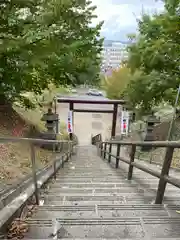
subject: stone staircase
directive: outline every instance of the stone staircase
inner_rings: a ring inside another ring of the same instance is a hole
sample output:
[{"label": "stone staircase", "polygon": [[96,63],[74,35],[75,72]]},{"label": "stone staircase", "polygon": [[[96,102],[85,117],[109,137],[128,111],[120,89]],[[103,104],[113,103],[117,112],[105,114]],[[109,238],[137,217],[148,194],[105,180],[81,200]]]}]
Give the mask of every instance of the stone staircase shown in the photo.
[{"label": "stone staircase", "polygon": [[120,162],[120,168],[115,170],[113,160],[111,165],[97,156],[97,149],[93,146],[78,147],[77,155],[72,158],[57,174],[56,180],[51,180],[41,192],[41,206],[38,206],[32,216],[26,220],[29,225],[29,231],[25,234],[25,239],[160,239],[180,239],[180,214],[176,211],[180,209],[180,190],[170,185],[167,188],[163,205],[154,205],[153,201],[155,198],[158,181],[158,179],[136,169],[134,171],[133,180],[129,181],[126,179],[127,173],[127,166]]}]

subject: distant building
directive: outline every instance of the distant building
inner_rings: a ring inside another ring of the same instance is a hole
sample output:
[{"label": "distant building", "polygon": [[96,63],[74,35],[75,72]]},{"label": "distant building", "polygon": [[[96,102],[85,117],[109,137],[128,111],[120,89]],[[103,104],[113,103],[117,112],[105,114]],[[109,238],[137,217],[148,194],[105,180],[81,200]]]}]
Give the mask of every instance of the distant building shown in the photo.
[{"label": "distant building", "polygon": [[110,75],[110,71],[111,73],[113,69],[116,69],[120,67],[122,61],[127,59],[128,57],[128,53],[126,49],[129,43],[121,42],[109,41],[105,41],[104,44],[102,52],[102,60],[101,71],[106,75]]}]

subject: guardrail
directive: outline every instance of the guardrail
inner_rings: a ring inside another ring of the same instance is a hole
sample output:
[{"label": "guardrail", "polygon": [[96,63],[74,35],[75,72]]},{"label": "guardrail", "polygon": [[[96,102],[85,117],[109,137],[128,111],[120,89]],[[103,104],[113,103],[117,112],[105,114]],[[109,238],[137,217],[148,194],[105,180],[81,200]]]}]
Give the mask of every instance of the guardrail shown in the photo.
[{"label": "guardrail", "polygon": [[[98,151],[100,150],[100,155],[105,159],[107,154],[108,156],[108,160],[109,164],[111,161],[111,157],[112,157],[116,159],[116,168],[120,167],[119,166],[119,161],[121,161],[129,165],[128,176],[128,180],[131,180],[133,175],[133,171],[134,167],[135,167],[155,177],[159,178],[159,182],[155,201],[155,204],[160,204],[162,203],[165,191],[166,185],[168,183],[180,188],[180,180],[176,178],[169,176],[169,172],[171,165],[173,154],[175,148],[180,148],[180,142],[175,141],[143,142],[134,141],[134,142],[112,141],[107,141],[103,142],[100,142],[98,145],[97,143]],[[164,147],[166,148],[166,152],[163,163],[161,173],[153,169],[151,169],[147,167],[142,164],[135,162],[135,157],[136,147],[139,146],[147,146],[160,147]],[[131,146],[130,158],[126,157],[121,157],[120,154],[120,150],[121,146]],[[112,147],[113,145],[117,146],[117,150],[115,156],[112,152]]]},{"label": "guardrail", "polygon": [[102,141],[102,135],[101,134],[97,134],[97,135],[91,137],[91,143],[92,145],[96,145],[97,143]]},{"label": "guardrail", "polygon": [[[13,142],[26,142],[30,144],[30,155],[31,162],[32,174],[22,179],[8,188],[4,189],[0,192],[0,230],[14,215],[26,202],[30,197],[35,196],[35,204],[39,205],[40,201],[39,189],[50,177],[54,176],[56,179],[56,173],[60,167],[64,167],[64,163],[70,159],[73,153],[74,147],[75,144],[71,141],[61,140],[62,141],[56,140],[49,140],[29,138],[0,137],[0,144],[8,143]],[[43,144],[48,144],[52,146],[52,150],[57,153],[56,159],[51,162],[49,166],[44,167],[40,170],[36,168],[35,147],[36,144],[40,145]],[[61,144],[61,151],[63,144],[65,151],[60,153],[59,149]]]}]

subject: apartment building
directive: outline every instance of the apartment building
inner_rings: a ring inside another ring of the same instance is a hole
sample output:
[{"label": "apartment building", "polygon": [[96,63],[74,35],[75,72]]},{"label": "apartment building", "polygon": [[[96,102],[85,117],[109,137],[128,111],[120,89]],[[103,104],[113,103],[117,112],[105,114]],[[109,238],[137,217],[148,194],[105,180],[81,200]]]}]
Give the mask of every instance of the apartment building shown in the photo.
[{"label": "apartment building", "polygon": [[102,63],[101,68],[102,72],[106,73],[109,72],[108,76],[112,70],[118,68],[123,60],[127,59],[128,55],[128,53],[126,49],[128,44],[129,43],[116,42],[110,41],[107,43],[106,41],[104,44],[102,54]]}]

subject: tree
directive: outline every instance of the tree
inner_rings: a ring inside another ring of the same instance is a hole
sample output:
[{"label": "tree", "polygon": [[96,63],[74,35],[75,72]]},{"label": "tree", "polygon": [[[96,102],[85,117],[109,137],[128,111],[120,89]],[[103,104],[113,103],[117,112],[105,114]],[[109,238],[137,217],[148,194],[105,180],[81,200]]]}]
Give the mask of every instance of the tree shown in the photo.
[{"label": "tree", "polygon": [[82,74],[88,74],[88,68],[90,63],[97,67],[99,63],[98,53],[100,53],[103,41],[100,37],[100,31],[102,22],[95,27],[90,27],[89,24],[94,17],[93,12],[95,7],[91,6],[91,2],[80,0],[69,0],[65,1],[53,0],[48,1],[32,0],[23,1],[19,0],[12,0],[8,1],[4,0],[0,5],[0,92],[1,98],[5,98],[11,101],[18,99],[22,100],[28,105],[27,99],[20,94],[26,91],[31,91],[35,93],[40,94],[51,82],[56,85],[67,84],[74,84],[79,83],[79,78]]},{"label": "tree", "polygon": [[115,99],[122,99],[120,98],[124,97],[124,91],[130,80],[130,70],[125,66],[123,66],[116,70],[113,71],[111,76],[104,79],[103,83],[103,87],[106,92],[108,98]]},{"label": "tree", "polygon": [[126,91],[129,102],[133,103],[134,106],[138,106],[145,110],[149,110],[152,106],[157,104],[164,100],[172,104],[174,103],[174,99],[177,92],[178,85],[180,84],[180,78],[179,74],[180,70],[179,64],[180,60],[180,0],[164,0],[165,8],[165,12],[160,14],[156,14],[152,17],[146,14],[142,15],[142,20],[138,21],[139,34],[136,38],[136,40],[129,48],[129,58],[127,63],[131,70],[132,74],[132,79]]},{"label": "tree", "polygon": [[85,68],[86,72],[81,72],[83,73],[79,74],[78,81],[78,85],[84,84],[97,86],[100,85],[100,68],[99,64],[93,64],[90,60],[89,64],[90,65]]}]

